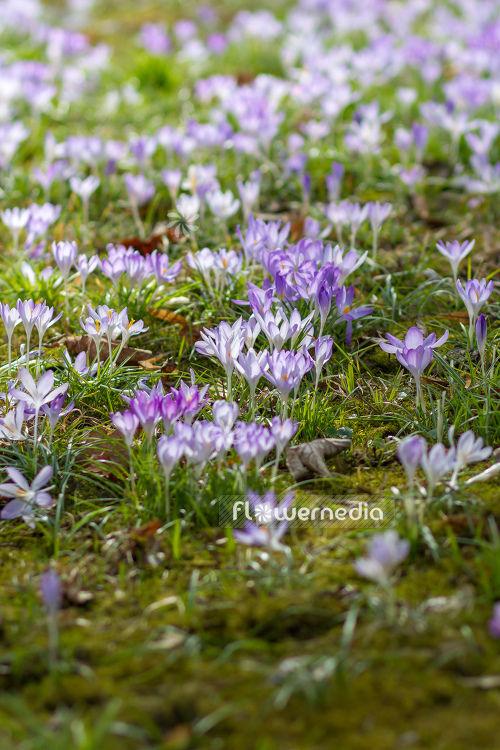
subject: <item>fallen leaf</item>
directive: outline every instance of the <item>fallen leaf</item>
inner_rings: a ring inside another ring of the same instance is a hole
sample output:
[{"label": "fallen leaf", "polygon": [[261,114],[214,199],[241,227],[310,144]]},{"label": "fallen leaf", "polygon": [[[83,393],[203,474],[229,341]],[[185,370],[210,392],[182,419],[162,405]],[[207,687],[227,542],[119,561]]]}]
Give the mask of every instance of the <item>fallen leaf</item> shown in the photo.
[{"label": "fallen leaf", "polygon": [[421,382],[425,384],[432,385],[441,388],[450,388],[450,383],[446,380],[442,378],[438,377],[430,376],[421,376]]},{"label": "fallen leaf", "polygon": [[328,478],[333,477],[325,463],[325,459],[331,458],[344,450],[349,449],[352,445],[352,440],[345,438],[321,438],[307,443],[303,443],[289,448],[286,455],[286,461],[290,472],[296,481],[304,478],[312,473]]},{"label": "fallen leaf", "polygon": [[92,473],[109,478],[115,476],[112,467],[116,467],[117,464],[122,467],[128,467],[129,463],[129,456],[122,435],[117,429],[108,434],[102,429],[91,431],[87,436],[88,444],[78,454],[77,462],[88,466],[92,468]]},{"label": "fallen leaf", "polygon": [[467,312],[449,312],[445,313],[438,313],[434,314],[434,317],[439,319],[448,320],[467,323],[469,322],[469,316]]},{"label": "fallen leaf", "polygon": [[142,240],[136,236],[126,238],[118,242],[117,245],[122,245],[127,248],[132,248],[144,255],[151,254],[155,249],[164,250],[163,239],[166,233],[161,233],[159,234],[155,234],[144,240]]}]

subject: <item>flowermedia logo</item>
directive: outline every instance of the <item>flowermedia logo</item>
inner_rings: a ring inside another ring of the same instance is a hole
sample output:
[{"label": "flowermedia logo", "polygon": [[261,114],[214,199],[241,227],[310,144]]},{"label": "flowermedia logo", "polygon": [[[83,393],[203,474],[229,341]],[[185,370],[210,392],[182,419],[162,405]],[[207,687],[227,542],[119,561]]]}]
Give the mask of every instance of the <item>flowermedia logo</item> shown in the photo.
[{"label": "flowermedia logo", "polygon": [[248,522],[267,527],[286,521],[292,527],[302,527],[311,526],[350,529],[389,528],[394,525],[397,514],[397,508],[392,497],[380,495],[367,499],[366,495],[360,496],[302,496],[298,495],[292,504],[267,503],[263,502],[254,505],[244,496],[228,496],[221,498],[219,516],[221,525],[241,528]]}]

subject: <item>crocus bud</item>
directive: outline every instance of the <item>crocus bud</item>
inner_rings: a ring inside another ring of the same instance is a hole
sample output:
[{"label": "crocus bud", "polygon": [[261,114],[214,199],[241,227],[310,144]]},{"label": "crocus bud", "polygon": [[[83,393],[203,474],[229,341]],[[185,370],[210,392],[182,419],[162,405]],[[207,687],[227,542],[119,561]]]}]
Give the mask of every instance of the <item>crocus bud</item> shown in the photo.
[{"label": "crocus bud", "polygon": [[484,356],[487,338],[487,319],[485,314],[481,314],[478,318],[476,325],[476,333],[477,347],[479,351],[482,360]]},{"label": "crocus bud", "polygon": [[420,463],[426,448],[426,441],[422,438],[411,436],[400,442],[397,451],[398,457],[404,469],[411,486],[417,468]]},{"label": "crocus bud", "polygon": [[40,580],[40,590],[43,603],[49,615],[54,616],[62,603],[62,588],[59,576],[54,571],[48,570],[42,576]]}]

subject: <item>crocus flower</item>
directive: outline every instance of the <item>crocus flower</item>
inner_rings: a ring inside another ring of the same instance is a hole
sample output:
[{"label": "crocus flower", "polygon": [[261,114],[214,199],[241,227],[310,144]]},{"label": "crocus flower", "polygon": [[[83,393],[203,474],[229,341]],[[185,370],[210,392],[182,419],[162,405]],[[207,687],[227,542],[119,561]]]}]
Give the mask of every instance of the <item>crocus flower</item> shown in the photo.
[{"label": "crocus flower", "polygon": [[49,615],[54,616],[60,608],[62,604],[63,592],[60,578],[56,572],[48,570],[41,576],[40,583],[40,591],[43,603]]},{"label": "crocus flower", "polygon": [[0,304],[0,313],[6,332],[8,343],[8,351],[9,373],[10,373],[12,358],[12,338],[15,327],[21,322],[21,317],[17,308],[17,307],[12,308],[7,304]]},{"label": "crocus flower", "polygon": [[53,433],[59,419],[72,411],[75,405],[74,401],[70,402],[67,407],[63,409],[64,402],[67,394],[62,393],[57,396],[54,399],[51,403],[42,405],[41,412],[46,416],[50,429],[50,436],[49,440],[51,443]]},{"label": "crocus flower", "polygon": [[342,321],[347,321],[346,332],[346,343],[349,347],[352,339],[353,321],[370,314],[374,309],[370,307],[363,307],[353,308],[354,295],[355,291],[353,286],[347,287],[343,287],[337,291],[335,295],[338,317],[336,324]]},{"label": "crocus flower", "polygon": [[75,262],[75,265],[80,275],[82,287],[82,296],[84,299],[85,291],[86,281],[90,273],[91,273],[99,266],[99,257],[95,255],[88,258],[83,254],[79,254]]},{"label": "crocus flower", "polygon": [[[476,439],[473,432],[470,430],[461,435],[456,446],[456,453],[454,469],[450,482],[452,487],[456,487],[458,474],[460,470],[470,463],[487,460],[491,455],[493,449],[490,447],[483,447],[484,442],[481,437]],[[449,438],[450,444],[453,448],[453,426],[449,431]]]},{"label": "crocus flower", "polygon": [[120,412],[110,413],[110,420],[116,428],[123,436],[125,442],[129,450],[131,449],[135,434],[139,425],[139,418],[131,411],[126,411],[124,412]]},{"label": "crocus flower", "polygon": [[84,179],[81,179],[75,176],[70,178],[70,183],[71,189],[75,194],[79,196],[82,202],[83,212],[83,218],[84,224],[88,224],[89,217],[88,214],[88,207],[90,196],[96,191],[100,184],[100,179],[93,175],[91,175]]},{"label": "crocus flower", "polygon": [[259,199],[260,187],[260,180],[258,181],[251,180],[244,183],[238,181],[237,186],[241,201],[244,221],[247,222],[250,213]]},{"label": "crocus flower", "polygon": [[369,204],[368,214],[372,229],[373,235],[373,259],[376,260],[378,244],[378,236],[379,230],[382,224],[389,215],[392,209],[392,204],[381,204],[377,201]]},{"label": "crocus flower", "polygon": [[54,319],[54,308],[52,307],[48,308],[45,303],[41,303],[41,310],[35,321],[35,325],[39,335],[39,343],[38,356],[41,357],[41,351],[43,338],[47,330],[61,318],[62,313],[59,313]]},{"label": "crocus flower", "polygon": [[481,314],[478,318],[476,325],[476,338],[478,350],[480,354],[482,367],[484,373],[485,356],[485,352],[487,339],[487,319],[485,315]]},{"label": "crocus flower", "polygon": [[273,435],[269,429],[253,422],[248,424],[243,422],[238,422],[235,427],[234,442],[234,449],[239,456],[242,462],[242,467],[245,472],[250,463],[254,460],[258,471],[267,454],[275,447],[276,441]]},{"label": "crocus flower", "polygon": [[396,568],[408,555],[410,547],[408,540],[402,540],[396,531],[389,530],[383,533],[375,535],[370,541],[368,548],[368,557],[358,559],[355,564],[356,572],[363,577],[382,585],[388,586],[390,577],[394,572]]},{"label": "crocus flower", "polygon": [[231,326],[223,320],[217,328],[210,329],[204,328],[201,334],[202,342],[196,342],[195,347],[197,352],[209,356],[217,358],[221,363],[226,371],[228,396],[231,400],[232,387],[231,389],[232,374],[234,370],[236,362],[243,348],[245,333],[243,325],[243,320],[241,317]]},{"label": "crocus flower", "polygon": [[414,436],[410,436],[399,443],[397,451],[398,457],[405,471],[410,487],[413,485],[414,475],[424,455],[426,448],[426,441],[422,438]]},{"label": "crocus flower", "polygon": [[315,388],[317,391],[320,375],[324,365],[328,362],[332,355],[333,345],[333,339],[328,336],[316,338],[315,345],[315,353],[314,362],[316,379],[315,380]]},{"label": "crocus flower", "polygon": [[154,250],[149,257],[148,262],[152,272],[155,277],[157,285],[160,286],[167,283],[173,283],[176,277],[180,273],[182,266],[182,260],[179,260],[170,266],[170,261],[168,255],[165,253],[160,253],[156,250]]},{"label": "crocus flower", "polygon": [[352,203],[346,202],[345,207],[346,213],[351,226],[351,250],[355,248],[355,242],[357,233],[360,227],[366,219],[368,217],[369,205],[367,204],[361,208],[359,203]]},{"label": "crocus flower", "polygon": [[254,492],[249,491],[247,495],[249,503],[259,523],[246,522],[243,531],[237,530],[233,532],[236,540],[244,545],[267,548],[273,551],[289,552],[289,548],[281,541],[289,526],[289,521],[286,517],[287,511],[294,499],[293,493],[288,493],[283,499],[280,504],[276,506],[276,497],[274,492],[270,491],[261,496]]},{"label": "crocus flower", "polygon": [[171,170],[164,170],[162,173],[162,178],[170,193],[173,202],[175,202],[177,197],[182,179],[182,173],[180,169],[173,169]]},{"label": "crocus flower", "polygon": [[455,464],[455,450],[453,447],[447,450],[442,443],[437,443],[430,449],[428,453],[424,451],[421,460],[421,465],[427,480],[427,499],[430,500],[434,489],[440,480],[445,476],[452,471]]},{"label": "crocus flower", "polygon": [[396,357],[402,366],[409,370],[414,378],[416,383],[416,403],[417,409],[420,402],[422,404],[422,408],[425,412],[425,404],[423,398],[421,398],[421,387],[420,383],[423,372],[429,365],[433,357],[432,348],[427,348],[423,346],[419,346],[414,349],[409,349],[405,348],[401,351],[396,351]]},{"label": "crocus flower", "polygon": [[500,639],[500,602],[496,602],[493,608],[493,613],[491,618],[488,622],[488,628],[491,636],[495,638]]},{"label": "crocus flower", "polygon": [[182,379],[178,389],[171,388],[171,394],[176,400],[179,417],[183,419],[186,423],[191,423],[196,415],[205,405],[208,399],[205,398],[208,388],[208,384],[200,389],[195,384],[195,375],[191,369],[191,385],[186,384]]},{"label": "crocus flower", "polygon": [[220,189],[207,194],[207,202],[213,215],[222,220],[225,221],[236,213],[240,205],[240,201],[234,198],[234,196],[231,191],[222,192]]},{"label": "crocus flower", "polygon": [[282,420],[276,416],[271,420],[271,433],[276,443],[276,467],[278,467],[281,455],[286,446],[297,432],[298,424],[296,421],[289,418]]},{"label": "crocus flower", "polygon": [[327,205],[324,210],[326,218],[335,226],[338,242],[342,245],[342,230],[349,222],[349,216],[347,210],[347,202],[344,201],[339,204],[332,202]]},{"label": "crocus flower", "polygon": [[166,436],[164,435],[159,438],[157,446],[157,455],[160,466],[164,474],[166,480],[169,479],[172,472],[175,466],[183,456],[185,449],[185,444],[175,436]]},{"label": "crocus flower", "polygon": [[26,440],[27,436],[23,429],[25,418],[25,404],[23,401],[19,401],[16,408],[8,412],[4,418],[0,419],[0,437],[12,441]]},{"label": "crocus flower", "polygon": [[54,389],[54,374],[52,370],[47,370],[36,383],[29,371],[25,368],[20,368],[20,376],[22,384],[26,390],[22,391],[16,388],[11,388],[9,394],[14,397],[27,403],[28,407],[34,409],[35,415],[34,445],[36,452],[37,444],[38,416],[41,408],[46,404],[50,403],[57,397],[67,391],[69,384],[62,384]]},{"label": "crocus flower", "polygon": [[455,287],[457,283],[458,268],[462,260],[467,256],[474,246],[476,240],[469,241],[465,241],[461,244],[456,240],[452,242],[447,241],[444,245],[440,240],[436,245],[437,249],[443,256],[447,258],[451,265]]},{"label": "crocus flower", "polygon": [[214,423],[226,430],[231,430],[238,416],[239,408],[236,403],[230,403],[224,400],[219,400],[214,402],[213,407],[213,417]]},{"label": "crocus flower", "polygon": [[54,242],[52,245],[52,251],[54,259],[62,275],[63,279],[66,285],[73,263],[74,265],[78,252],[77,242],[63,241],[58,243]]},{"label": "crocus flower", "polygon": [[267,351],[256,353],[252,347],[246,354],[242,352],[235,363],[235,367],[248,383],[250,390],[250,411],[252,415],[255,410],[255,397],[256,387],[259,381],[263,376],[264,367],[267,367]]},{"label": "crocus flower", "polygon": [[379,345],[382,350],[389,353],[394,353],[401,352],[405,349],[415,349],[420,346],[426,348],[434,349],[440,346],[446,342],[449,336],[448,329],[436,342],[436,335],[432,333],[424,339],[424,337],[420,329],[415,326],[409,329],[403,341],[387,333],[386,337],[389,343],[380,340]]},{"label": "crocus flower", "polygon": [[18,298],[17,305],[17,311],[25,328],[27,338],[26,357],[26,363],[29,363],[30,341],[31,333],[36,321],[42,310],[41,305],[37,304],[36,306],[32,299],[23,302]]},{"label": "crocus flower", "polygon": [[44,508],[50,507],[53,502],[51,495],[42,489],[52,478],[53,470],[51,466],[44,466],[30,484],[17,468],[7,467],[6,471],[11,481],[0,485],[0,496],[15,498],[2,509],[0,516],[3,520],[10,520],[21,516],[24,521],[34,526],[31,520],[37,506]]},{"label": "crocus flower", "polygon": [[154,194],[155,190],[154,183],[146,178],[143,174],[135,175],[128,173],[125,176],[125,184],[133,216],[140,236],[143,238],[145,237],[145,231],[139,213],[139,207],[148,203]]},{"label": "crocus flower", "polygon": [[139,421],[149,443],[151,443],[156,431],[156,427],[161,419],[160,405],[162,398],[153,393],[148,394],[142,391],[136,391],[135,396],[128,401],[130,410],[135,414]]},{"label": "crocus flower", "polygon": [[153,182],[141,174],[135,175],[128,173],[125,176],[125,183],[128,195],[131,205],[138,207],[144,205],[151,199],[154,194],[155,190]]},{"label": "crocus flower", "polygon": [[12,209],[7,209],[0,212],[0,217],[2,221],[12,234],[13,239],[14,251],[18,248],[19,235],[22,229],[24,229],[27,225],[31,215],[31,209],[21,209],[16,207]]},{"label": "crocus flower", "polygon": [[467,309],[469,316],[470,323],[469,332],[469,340],[471,347],[473,343],[474,328],[481,309],[493,291],[493,280],[486,284],[485,278],[480,281],[473,279],[466,282],[465,289],[462,285],[461,281],[457,279],[456,286],[457,290]]},{"label": "crocus flower", "polygon": [[300,383],[302,376],[297,366],[296,357],[297,355],[293,352],[275,350],[272,354],[267,355],[267,368],[263,374],[279,392],[281,398],[283,414],[286,416],[286,411],[287,403],[290,392],[296,388]]}]

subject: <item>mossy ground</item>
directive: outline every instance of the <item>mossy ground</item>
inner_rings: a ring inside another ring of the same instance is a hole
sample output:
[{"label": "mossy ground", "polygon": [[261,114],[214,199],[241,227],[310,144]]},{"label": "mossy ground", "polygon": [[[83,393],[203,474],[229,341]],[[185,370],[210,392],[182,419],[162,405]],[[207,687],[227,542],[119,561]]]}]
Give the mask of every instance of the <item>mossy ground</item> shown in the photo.
[{"label": "mossy ground", "polygon": [[[66,507],[58,527],[45,534],[16,523],[0,526],[0,750],[136,750],[206,748],[216,750],[364,749],[494,750],[500,747],[500,649],[485,628],[493,602],[500,598],[500,549],[493,532],[500,519],[500,488],[496,480],[460,495],[454,507],[436,501],[424,517],[435,545],[418,540],[397,579],[392,600],[354,574],[353,561],[364,553],[370,533],[317,528],[291,530],[292,567],[278,552],[267,557],[235,545],[231,532],[218,527],[213,498],[233,491],[232,474],[227,481],[214,469],[203,488],[200,506],[209,523],[146,526],[162,513],[160,480],[150,468],[147,452],[137,454],[137,513],[123,462],[108,438],[109,463],[104,481],[85,459],[70,470]],[[313,495],[361,494],[368,499],[406,483],[395,457],[395,438],[416,428],[411,381],[374,341],[378,329],[399,332],[420,313],[431,328],[440,331],[455,311],[454,302],[428,283],[426,253],[447,227],[454,236],[474,234],[483,276],[497,269],[499,233],[492,205],[472,213],[459,194],[426,193],[424,207],[411,197],[400,201],[394,220],[380,239],[384,273],[361,276],[355,282],[362,296],[374,295],[378,323],[348,350],[339,347],[318,392],[294,406],[302,441],[335,434],[340,428],[353,430],[353,450],[329,462],[333,480],[312,480],[301,488]],[[193,73],[181,65],[168,65],[135,48],[131,40],[142,22],[167,18],[169,23],[194,11],[180,2],[131,8],[115,1],[106,3],[88,31],[93,42],[108,41],[117,51],[103,88],[116,84],[118,69],[136,83],[144,101],[132,112],[121,109],[109,123],[97,107],[46,123],[60,140],[82,126],[107,138],[127,128],[148,132],[191,113],[178,99],[178,90]],[[444,424],[462,431],[471,426],[494,447],[500,443],[496,369],[486,386],[470,361],[457,366],[458,380],[445,382],[446,368],[435,362],[426,394],[428,413],[419,426],[431,441],[439,437],[435,405],[445,390]],[[100,199],[92,204],[90,234],[80,238],[75,205],[66,206],[56,234],[69,240],[78,235],[81,252],[92,252],[136,233],[118,181],[109,180]],[[195,364],[210,386],[210,399],[223,396],[221,372],[194,355],[184,338],[147,312],[147,300],[118,300],[151,327],[148,335],[137,342],[167,356],[172,364],[171,386]],[[145,374],[131,369],[111,390],[72,392],[81,410],[80,429],[92,429],[108,420],[108,412],[120,408],[120,391]],[[59,644],[56,665],[49,665],[47,620],[37,589],[39,577],[51,561],[64,582],[65,603],[58,616]],[[224,55],[216,72],[252,77],[261,72],[282,75],[279,53],[256,42]],[[182,278],[184,301],[175,308],[198,328],[236,314],[229,304],[235,290],[208,306],[198,285]],[[356,185],[358,200],[384,199],[374,163],[347,167],[346,189]],[[284,219],[296,216],[297,191],[283,183],[266,206]],[[11,273],[3,279],[5,297],[43,296],[49,305],[58,303],[50,288],[33,290]],[[322,178],[332,159],[319,158],[311,167],[318,202],[325,200]],[[145,217],[149,226],[164,218],[171,206],[165,190]],[[24,190],[19,178],[8,199],[14,204],[42,198],[35,187]],[[190,477],[175,490],[189,509],[198,486]],[[237,161],[229,154],[220,167],[221,180],[238,174]],[[217,229],[200,229],[199,247],[217,245]],[[229,17],[246,4],[224,2],[220,11]],[[400,307],[390,315],[390,286],[395,286]],[[282,463],[277,487],[287,488],[291,478]],[[64,189],[55,185],[50,199],[67,204]],[[63,431],[55,450],[63,455],[69,439]],[[253,480],[257,489],[269,481],[271,469]],[[169,249],[172,261],[185,254],[185,245]],[[431,266],[444,275],[446,262],[438,257]],[[273,412],[277,404],[267,395],[262,409]],[[25,149],[24,164],[31,167],[35,154]],[[465,339],[455,321],[454,334],[461,347]],[[241,386],[240,405],[244,414],[247,395]],[[78,330],[76,312],[67,329]],[[2,465],[10,463],[8,449],[3,450]],[[491,321],[497,319],[498,307],[491,305]],[[439,164],[429,163],[430,174],[439,172]],[[485,407],[485,388],[491,397],[489,411]],[[309,116],[301,111],[294,126]]]}]

